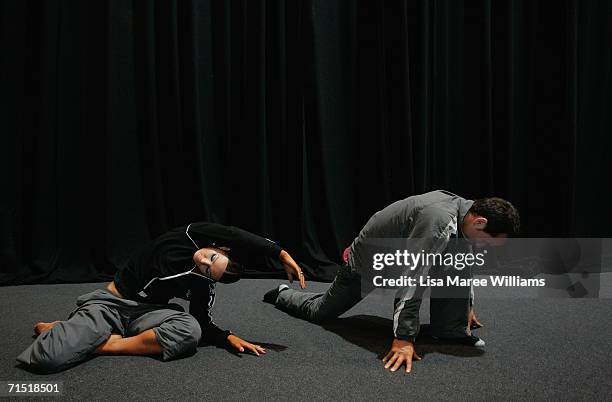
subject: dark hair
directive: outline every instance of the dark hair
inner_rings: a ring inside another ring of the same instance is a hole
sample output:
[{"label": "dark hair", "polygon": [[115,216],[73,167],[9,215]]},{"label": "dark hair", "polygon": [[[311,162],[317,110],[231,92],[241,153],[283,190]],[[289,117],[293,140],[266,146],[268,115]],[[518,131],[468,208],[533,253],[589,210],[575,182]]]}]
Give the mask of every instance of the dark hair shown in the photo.
[{"label": "dark hair", "polygon": [[520,219],[518,211],[511,203],[503,199],[494,197],[475,200],[470,210],[474,214],[486,218],[487,222],[484,231],[494,236],[501,234],[514,235],[518,233],[520,228]]},{"label": "dark hair", "polygon": [[226,267],[225,271],[219,280],[220,283],[228,284],[233,283],[239,280],[244,269],[242,265],[232,261],[228,259],[228,263]]}]

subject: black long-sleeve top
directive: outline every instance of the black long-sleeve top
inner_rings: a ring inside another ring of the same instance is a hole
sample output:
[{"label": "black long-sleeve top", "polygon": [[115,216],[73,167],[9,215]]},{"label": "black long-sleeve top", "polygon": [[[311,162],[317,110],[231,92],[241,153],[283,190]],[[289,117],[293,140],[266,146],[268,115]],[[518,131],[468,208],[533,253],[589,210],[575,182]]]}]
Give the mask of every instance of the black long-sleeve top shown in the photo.
[{"label": "black long-sleeve top", "polygon": [[117,290],[126,298],[145,303],[166,304],[174,297],[189,300],[189,313],[195,317],[202,329],[201,343],[205,343],[225,346],[230,332],[219,328],[212,320],[211,310],[215,296],[215,284],[194,272],[193,254],[199,249],[210,247],[223,248],[227,250],[231,259],[247,266],[259,269],[273,270],[278,269],[278,258],[282,249],[274,242],[241,229],[208,222],[198,222],[176,228],[163,234],[133,255],[125,266],[116,273],[114,280]]}]

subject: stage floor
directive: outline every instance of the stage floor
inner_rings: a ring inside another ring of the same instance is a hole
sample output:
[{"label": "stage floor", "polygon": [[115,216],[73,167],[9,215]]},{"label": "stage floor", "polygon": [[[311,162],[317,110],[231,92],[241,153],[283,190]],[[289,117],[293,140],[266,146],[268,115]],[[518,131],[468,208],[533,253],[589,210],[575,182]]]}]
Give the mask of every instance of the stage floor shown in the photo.
[{"label": "stage floor", "polygon": [[[384,354],[390,342],[392,299],[372,296],[365,299],[332,325],[324,327],[294,318],[261,301],[263,293],[277,284],[278,280],[251,279],[228,285],[218,285],[216,304],[213,311],[216,323],[251,341],[267,344],[269,351],[266,356],[236,355],[215,347],[203,347],[192,357],[165,363],[149,357],[100,356],[59,374],[37,375],[20,369],[14,359],[31,341],[34,322],[64,319],[73,308],[77,296],[103,286],[99,284],[18,286],[1,288],[2,323],[0,381],[62,381],[64,386],[63,400],[262,400],[435,400],[609,400],[612,392],[612,299],[481,299],[477,306],[478,317],[486,326],[475,333],[488,343],[483,353],[464,347],[426,344],[416,346],[424,360],[414,363],[412,374],[386,372],[378,357]],[[309,290],[325,290],[329,284],[309,283]],[[427,322],[427,306],[423,307],[424,317]]]}]

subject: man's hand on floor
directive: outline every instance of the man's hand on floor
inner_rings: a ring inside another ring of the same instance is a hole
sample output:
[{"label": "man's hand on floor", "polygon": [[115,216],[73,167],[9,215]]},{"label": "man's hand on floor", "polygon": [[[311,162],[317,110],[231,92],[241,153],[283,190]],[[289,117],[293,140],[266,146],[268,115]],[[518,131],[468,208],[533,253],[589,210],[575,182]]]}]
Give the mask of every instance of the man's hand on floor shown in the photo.
[{"label": "man's hand on floor", "polygon": [[246,341],[232,334],[228,336],[227,340],[231,348],[241,353],[246,353],[244,351],[251,352],[257,356],[259,356],[266,353],[266,349],[258,345],[253,344]]},{"label": "man's hand on floor", "polygon": [[412,366],[412,360],[421,360],[421,357],[415,351],[413,342],[398,339],[394,339],[392,343],[391,348],[387,355],[383,358],[383,362],[386,363],[384,368],[394,372],[404,364],[406,365],[406,371],[407,373],[411,372]]}]

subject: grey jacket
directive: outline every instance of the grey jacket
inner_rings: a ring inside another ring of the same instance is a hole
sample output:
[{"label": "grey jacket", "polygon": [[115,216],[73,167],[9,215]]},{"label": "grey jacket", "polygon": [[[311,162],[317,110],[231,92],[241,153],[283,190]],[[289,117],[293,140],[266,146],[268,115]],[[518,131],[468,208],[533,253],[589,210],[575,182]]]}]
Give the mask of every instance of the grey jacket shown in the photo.
[{"label": "grey jacket", "polygon": [[[452,237],[457,237],[464,217],[472,206],[473,201],[465,199],[447,191],[439,190],[410,197],[396,202],[379,211],[372,216],[355,239],[351,245],[348,260],[350,266],[360,270],[371,266],[367,261],[363,261],[368,252],[366,251],[368,240],[380,238],[392,238],[419,239],[421,247],[425,252],[438,253],[443,253]],[[396,338],[408,340],[414,340],[418,333],[420,325],[419,320],[419,311],[423,289],[418,289],[414,287],[405,287],[398,290],[396,294],[393,321],[393,330]],[[427,275],[430,267],[424,266],[418,268],[419,275]]]}]

